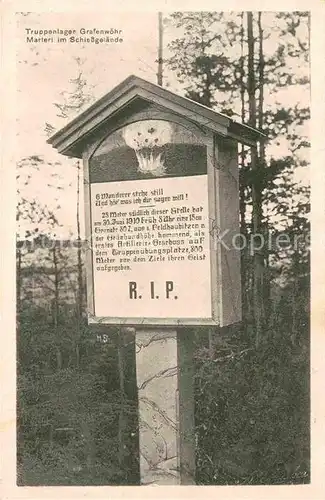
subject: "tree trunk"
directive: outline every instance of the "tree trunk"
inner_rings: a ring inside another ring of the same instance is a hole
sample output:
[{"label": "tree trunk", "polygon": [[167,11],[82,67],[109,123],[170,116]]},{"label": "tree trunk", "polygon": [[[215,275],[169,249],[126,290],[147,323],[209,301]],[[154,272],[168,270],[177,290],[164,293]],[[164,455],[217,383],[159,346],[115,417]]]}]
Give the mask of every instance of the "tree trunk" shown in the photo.
[{"label": "tree trunk", "polygon": [[293,346],[297,343],[298,330],[299,326],[299,283],[299,257],[296,251],[293,255],[292,260],[293,279],[291,299],[292,316],[291,327],[291,332],[290,339]]},{"label": "tree trunk", "polygon": [[53,263],[54,269],[54,290],[53,313],[54,330],[56,342],[56,350],[57,366],[57,370],[62,369],[62,355],[60,345],[59,322],[59,274],[57,254],[57,250],[55,246],[52,250]]},{"label": "tree trunk", "polygon": [[76,334],[75,345],[76,367],[79,368],[80,360],[79,345],[81,333],[82,316],[83,308],[83,278],[82,255],[82,243],[81,239],[80,222],[80,164],[78,160],[77,165],[77,204],[76,211],[77,233],[77,279],[78,283],[77,302],[77,330]]},{"label": "tree trunk", "polygon": [[[264,89],[265,81],[264,70],[265,66],[264,53],[264,43],[262,23],[262,13],[258,11],[258,25],[259,47],[259,60],[258,64],[259,76],[259,83],[258,120],[258,128],[263,131],[264,125]],[[262,277],[263,299],[263,321],[265,322],[269,315],[269,310],[268,306],[270,297],[270,280],[268,276],[269,268],[269,258],[267,245],[264,245],[264,250],[262,253],[263,262],[262,263]],[[261,140],[259,144],[259,162],[260,176],[263,177],[262,173],[265,168],[265,141]],[[265,241],[268,241],[269,235],[269,231],[268,216],[266,216],[266,221],[264,227],[263,235]],[[261,217],[263,217],[262,209],[263,207],[263,188],[261,188]],[[262,225],[262,218],[261,220],[261,227]]]},{"label": "tree trunk", "polygon": [[161,86],[163,85],[163,23],[162,14],[160,11],[158,14],[158,39],[159,37],[158,44],[158,61],[157,80],[157,84]]},{"label": "tree trunk", "polygon": [[22,284],[21,282],[22,278],[21,274],[22,256],[21,251],[18,247],[17,252],[17,261],[16,282],[16,302],[17,300],[16,307],[16,312],[18,319],[21,311],[21,292]]},{"label": "tree trunk", "polygon": [[[247,177],[246,172],[247,168],[245,164],[246,161],[245,146],[241,143],[240,160],[240,173],[239,196],[240,226],[240,231],[246,242],[248,237],[246,218],[246,201],[245,197],[247,186],[246,179]],[[242,291],[242,304],[244,324],[245,324],[249,315],[248,306],[247,286],[248,270],[248,258],[247,245],[245,245],[241,252],[241,269]],[[244,14],[242,11],[241,16],[241,56],[240,71],[241,75],[240,80],[241,110],[241,119],[243,124],[245,121],[245,83],[244,52]]]},{"label": "tree trunk", "polygon": [[214,335],[215,333],[213,328],[209,328],[208,331],[208,343],[209,357],[211,360],[214,359],[214,341],[213,343]]},{"label": "tree trunk", "polygon": [[125,438],[126,434],[127,424],[125,412],[125,392],[124,369],[124,333],[123,328],[120,328],[118,334],[117,342],[118,352],[118,366],[119,374],[120,396],[119,422],[118,425],[118,439],[119,447],[118,456],[119,466],[123,469],[126,450]]},{"label": "tree trunk", "polygon": [[248,75],[247,86],[249,101],[249,125],[256,127],[256,107],[255,88],[256,84],[255,79],[254,53],[255,49],[255,43],[253,29],[253,16],[252,12],[247,12],[247,29],[248,57]]},{"label": "tree trunk", "polygon": [[85,460],[88,471],[92,469],[94,467],[95,459],[95,448],[93,439],[90,425],[87,421],[81,420],[80,424],[85,444]]},{"label": "tree trunk", "polygon": [[[253,288],[253,301],[255,332],[255,346],[259,346],[264,325],[264,311],[263,288],[263,270],[264,266],[263,251],[253,248],[253,273],[254,277]],[[253,236],[262,236],[262,189],[260,179],[259,162],[257,147],[251,147],[251,154],[252,192],[252,228]],[[256,82],[254,60],[255,42],[253,28],[253,16],[252,12],[247,12],[248,55],[248,79],[247,83],[249,102],[249,125],[256,128],[256,94],[255,96]],[[259,244],[259,239],[255,241]]]}]

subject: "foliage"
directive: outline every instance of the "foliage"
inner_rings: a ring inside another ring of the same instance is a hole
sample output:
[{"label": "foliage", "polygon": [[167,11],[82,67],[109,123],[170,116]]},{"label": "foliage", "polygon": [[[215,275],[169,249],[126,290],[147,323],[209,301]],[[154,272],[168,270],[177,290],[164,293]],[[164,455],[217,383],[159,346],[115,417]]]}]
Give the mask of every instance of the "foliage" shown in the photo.
[{"label": "foliage", "polygon": [[238,18],[238,14],[229,15],[230,21],[226,24],[224,13],[210,12],[205,13],[201,12],[179,13],[172,13],[166,24],[180,29],[183,36],[175,38],[168,47],[172,55],[166,62],[168,67],[173,71],[180,83],[184,84],[185,93],[188,97],[209,107],[217,105],[221,112],[229,112],[229,93],[238,95],[238,79],[233,76],[239,74],[234,66],[231,56],[231,48],[236,37],[240,34],[240,30],[234,21]]},{"label": "foliage", "polygon": [[[309,188],[295,181],[295,170],[307,166],[309,142],[306,136],[306,125],[309,119],[309,108],[301,103],[281,98],[281,92],[309,92],[308,41],[309,16],[306,12],[256,13],[251,15],[251,33],[244,22],[249,13],[197,13],[171,13],[166,24],[177,33],[169,45],[170,56],[166,62],[168,68],[182,86],[185,96],[263,129],[268,139],[255,155],[244,148],[239,156],[240,184],[241,229],[248,242],[242,256],[244,319],[242,336],[216,348],[216,356],[211,358],[211,345],[208,353],[199,348],[197,363],[197,383],[198,481],[202,484],[281,484],[305,482],[309,481],[308,414],[308,371],[309,233]],[[254,284],[261,276],[257,265],[262,262],[262,294],[265,322],[258,348],[253,348],[256,333],[252,322],[258,303],[254,303]],[[256,231],[267,241],[261,252],[261,260],[255,262],[250,241]],[[286,153],[275,155],[276,146]]]},{"label": "foliage", "polygon": [[[269,307],[267,303],[271,287],[279,285],[279,278],[299,276],[302,269],[308,274],[309,261],[308,188],[296,182],[295,172],[309,164],[308,154],[309,144],[306,127],[311,114],[306,104],[281,97],[281,92],[309,94],[309,41],[308,37],[309,17],[308,12],[255,13],[195,12],[171,13],[166,22],[167,29],[173,28],[174,37],[168,46],[169,54],[166,64],[171,76],[176,77],[181,84],[185,95],[205,105],[261,128],[267,137],[267,141],[259,147],[255,154],[244,147],[239,156],[240,180],[240,214],[241,230],[250,245],[255,232],[263,236],[264,240],[278,241],[276,237],[285,232],[291,242],[300,240],[299,247],[265,246],[261,252],[253,252],[244,247],[242,254],[243,313],[247,326],[253,316],[256,324],[261,311],[263,318],[263,323],[267,324]],[[303,100],[308,103],[308,96]]]},{"label": "foliage", "polygon": [[[123,410],[128,423],[128,432],[124,439],[131,455],[125,462],[122,470],[117,461],[118,449],[118,416],[121,409],[116,353],[116,332],[113,328],[109,333],[110,343],[103,344],[97,340],[94,332],[84,325],[80,347],[80,366],[76,366],[74,352],[74,332],[76,325],[71,312],[67,316],[67,307],[60,319],[60,333],[61,337],[57,343],[52,319],[42,307],[29,308],[21,313],[18,346],[18,470],[19,484],[38,485],[123,484],[138,483],[137,463],[136,422],[136,397],[134,377],[129,375],[129,382],[126,386],[126,397],[123,401]],[[126,348],[127,361],[134,367],[133,351],[130,347]],[[56,355],[58,347],[61,351],[63,362],[58,370]]]},{"label": "foliage", "polygon": [[[16,212],[17,228],[17,232],[20,239],[35,237],[39,231],[40,226],[46,227],[49,232],[53,232],[53,228],[57,227],[58,223],[54,210],[43,204],[36,198],[25,193],[26,189],[30,183],[36,172],[40,172],[40,169],[49,171],[49,179],[47,183],[47,187],[53,187],[52,182],[57,176],[55,172],[56,163],[46,162],[42,156],[36,155],[32,155],[27,157],[22,158],[17,164],[16,183],[17,181],[17,199],[18,199]],[[60,189],[60,185],[56,185],[56,190]],[[58,204],[56,208],[60,208]]]},{"label": "foliage", "polygon": [[298,324],[299,344],[290,333],[290,321],[284,323],[283,318],[288,318],[288,309],[292,305],[284,299],[278,308],[283,311],[279,316],[279,320],[272,324],[272,330],[266,333],[267,341],[259,351],[248,347],[249,343],[237,335],[233,338],[224,339],[224,346],[217,346],[215,356],[211,359],[204,350],[196,354],[196,411],[198,448],[197,453],[197,483],[222,485],[231,484],[297,484],[309,482],[309,391],[308,383],[309,363],[308,313],[303,314]]}]

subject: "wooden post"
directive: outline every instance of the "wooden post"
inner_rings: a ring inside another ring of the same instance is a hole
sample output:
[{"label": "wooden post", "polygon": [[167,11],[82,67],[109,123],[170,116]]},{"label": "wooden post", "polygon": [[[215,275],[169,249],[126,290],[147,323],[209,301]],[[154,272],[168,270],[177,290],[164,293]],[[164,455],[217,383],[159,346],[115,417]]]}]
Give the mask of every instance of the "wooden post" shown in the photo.
[{"label": "wooden post", "polygon": [[163,484],[168,485],[195,484],[195,440],[194,417],[193,362],[193,337],[184,330],[178,331],[169,328],[163,329],[150,329],[136,329],[136,365],[139,408],[139,426],[140,470],[141,484]]}]

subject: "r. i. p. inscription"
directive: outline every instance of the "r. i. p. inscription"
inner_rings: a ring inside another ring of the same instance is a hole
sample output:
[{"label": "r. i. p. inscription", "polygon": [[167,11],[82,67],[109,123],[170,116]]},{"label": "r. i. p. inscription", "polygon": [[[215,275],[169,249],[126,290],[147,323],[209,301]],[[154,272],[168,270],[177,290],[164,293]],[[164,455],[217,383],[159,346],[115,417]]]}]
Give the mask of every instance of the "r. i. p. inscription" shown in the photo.
[{"label": "r. i. p. inscription", "polygon": [[210,285],[209,230],[207,181],[206,174],[184,178],[145,179],[136,181],[112,182],[95,183],[91,185],[92,219],[92,247],[94,278],[95,316],[110,316],[113,310],[118,317],[147,317],[149,310],[152,317],[211,317]]}]

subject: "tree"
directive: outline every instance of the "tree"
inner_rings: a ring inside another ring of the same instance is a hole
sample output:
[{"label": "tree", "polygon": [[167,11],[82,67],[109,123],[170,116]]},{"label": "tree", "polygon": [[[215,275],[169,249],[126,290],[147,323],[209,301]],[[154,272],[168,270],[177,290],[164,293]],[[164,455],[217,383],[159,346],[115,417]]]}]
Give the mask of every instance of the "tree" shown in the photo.
[{"label": "tree", "polygon": [[[255,58],[255,41],[253,25],[253,16],[252,12],[247,12],[247,33],[248,55],[247,80],[247,88],[249,109],[248,118],[248,124],[255,129],[257,125],[257,116],[256,89],[259,88],[259,100],[258,105],[259,117],[259,124],[263,125],[263,96],[264,84],[263,71],[264,65],[263,44],[263,34],[261,28],[261,15],[259,12],[259,25],[260,45],[258,66],[260,71],[259,82],[256,81]],[[264,168],[263,159],[265,155],[264,145],[260,150],[260,155],[256,147],[251,147],[251,159],[250,164],[252,184],[251,182],[252,204],[252,229],[253,237],[258,236],[262,237],[263,233],[262,220],[263,222],[263,212],[262,199],[263,187],[260,181],[263,177],[261,170]],[[256,347],[258,347],[264,326],[265,320],[263,293],[264,251],[254,249],[253,259],[253,268],[254,272],[253,283],[253,305],[255,324],[255,341]]]},{"label": "tree", "polygon": [[[29,252],[29,247],[24,242],[33,240],[44,231],[46,231],[53,234],[59,223],[53,209],[41,203],[35,195],[31,195],[28,189],[32,179],[36,172],[44,171],[46,169],[51,169],[47,186],[52,189],[53,188],[51,180],[57,176],[53,170],[54,164],[50,162],[46,162],[42,156],[32,155],[21,159],[17,164],[17,169],[16,178],[17,184],[16,229],[16,238],[17,242],[16,247],[16,281],[17,285],[16,290],[16,309],[19,321],[19,314],[21,310],[22,295],[22,269],[24,256]],[[56,189],[60,189],[59,185]]]},{"label": "tree", "polygon": [[[57,111],[57,116],[64,119],[71,119],[93,101],[94,97],[84,75],[83,67],[86,61],[79,57],[73,57],[77,70],[77,76],[69,80],[70,89],[61,91],[62,102],[55,102],[54,105]],[[72,160],[72,166],[77,170],[76,195],[77,195],[76,204],[77,260],[78,291],[76,299],[76,310],[77,332],[74,346],[76,357],[76,362],[78,367],[80,357],[79,346],[81,335],[81,331],[83,327],[83,320],[85,301],[85,282],[83,274],[83,242],[81,236],[80,211],[80,202],[82,181],[81,168],[79,160]],[[50,135],[54,133],[55,129],[50,123],[45,123],[45,131]]]},{"label": "tree", "polygon": [[32,178],[35,173],[45,169],[51,170],[49,176],[49,180],[46,185],[50,188],[53,187],[51,183],[51,179],[56,178],[56,173],[52,171],[56,164],[50,162],[46,162],[42,156],[36,155],[25,157],[18,161],[16,178],[17,184],[17,208],[16,212],[17,230],[17,235],[18,239],[22,239],[29,238],[36,235],[40,230],[40,226],[44,226],[50,231],[57,227],[58,222],[53,210],[42,204],[36,198],[31,198],[29,194],[25,194],[26,189],[30,184]]},{"label": "tree", "polygon": [[183,85],[186,96],[209,107],[217,106],[218,110],[231,116],[237,111],[231,108],[234,98],[238,93],[238,80],[240,76],[233,64],[234,43],[240,32],[240,27],[236,23],[239,15],[235,13],[228,16],[223,13],[211,12],[198,12],[180,13],[176,12],[170,15],[169,22],[173,27],[179,29],[181,36],[170,43],[168,48],[171,54],[166,63],[170,70],[174,72],[179,82]]},{"label": "tree", "polygon": [[[242,147],[239,159],[240,167],[240,213],[241,229],[247,240],[257,233],[266,239],[273,223],[269,215],[270,207],[268,200],[271,194],[272,182],[286,177],[287,159],[274,161],[270,152],[284,136],[293,153],[292,166],[304,165],[301,155],[309,145],[300,130],[296,131],[297,126],[302,127],[309,117],[308,108],[297,103],[293,106],[275,102],[271,95],[276,95],[276,90],[286,85],[307,85],[306,62],[308,51],[304,37],[303,22],[307,13],[251,14],[211,13],[173,13],[168,21],[180,35],[169,45],[170,58],[166,61],[167,66],[183,86],[185,95],[201,103],[241,119],[264,130],[269,142],[260,144],[258,149],[249,152],[247,148]],[[256,251],[251,262],[250,251],[245,248],[243,252],[243,290],[246,319],[250,317],[250,294],[254,296],[252,313],[255,318],[256,333],[255,338],[258,345],[260,333],[266,320],[265,303],[269,294],[268,277],[263,277],[269,262],[267,251]],[[273,19],[281,20],[277,29],[283,37],[279,40],[273,29]],[[299,58],[299,54],[303,56],[303,64]]]}]

